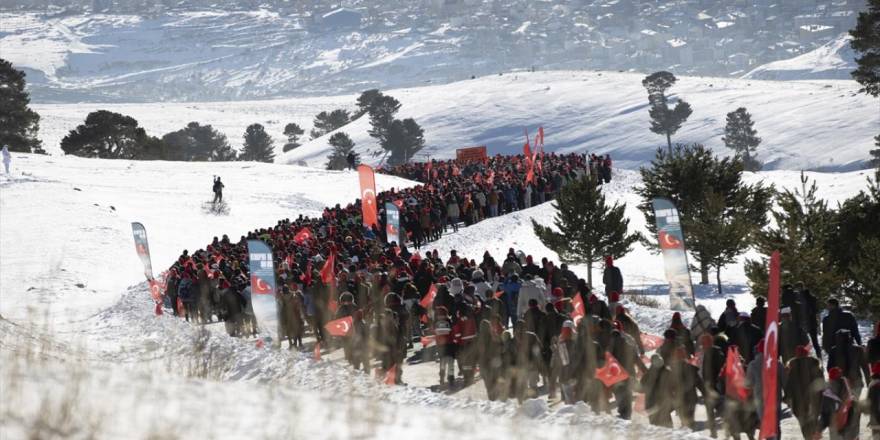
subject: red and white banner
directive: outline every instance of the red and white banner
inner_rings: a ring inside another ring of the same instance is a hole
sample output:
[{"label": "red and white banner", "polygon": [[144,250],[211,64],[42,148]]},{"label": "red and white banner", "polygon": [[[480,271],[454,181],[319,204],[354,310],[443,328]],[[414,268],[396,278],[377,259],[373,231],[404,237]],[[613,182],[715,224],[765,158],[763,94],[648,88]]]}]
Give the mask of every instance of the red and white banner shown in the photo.
[{"label": "red and white banner", "polygon": [[338,337],[344,337],[348,335],[351,331],[353,326],[353,319],[351,316],[347,316],[333,321],[328,322],[325,326],[325,328],[330,335]]},{"label": "red and white banner", "polygon": [[376,197],[375,177],[373,169],[367,165],[362,164],[358,166],[358,170],[361,193],[361,200],[363,219],[363,225],[369,227],[378,226],[377,202]]},{"label": "red and white banner", "polygon": [[576,327],[585,315],[585,308],[584,304],[583,299],[579,292],[574,295],[572,301],[572,305],[573,309],[572,314],[572,319]]},{"label": "red and white banner", "polygon": [[150,253],[145,228],[141,223],[133,222],[131,224],[137,253],[143,264],[144,268],[144,274],[147,280],[152,280],[153,276],[151,264]]},{"label": "red and white banner", "polygon": [[764,362],[762,373],[764,412],[761,420],[760,439],[778,438],[777,425],[778,415],[777,411],[778,401],[778,353],[778,330],[780,275],[780,251],[775,251],[771,256],[769,267],[769,279],[768,302],[764,342],[764,351],[763,356]]},{"label": "red and white banner", "polygon": [[296,244],[302,245],[304,242],[313,238],[312,231],[308,227],[304,227],[295,234],[294,239]]},{"label": "red and white banner", "polygon": [[615,357],[606,351],[605,354],[605,364],[603,367],[596,369],[595,377],[607,387],[610,387],[618,383],[626,380],[630,377],[628,372],[624,369]]}]

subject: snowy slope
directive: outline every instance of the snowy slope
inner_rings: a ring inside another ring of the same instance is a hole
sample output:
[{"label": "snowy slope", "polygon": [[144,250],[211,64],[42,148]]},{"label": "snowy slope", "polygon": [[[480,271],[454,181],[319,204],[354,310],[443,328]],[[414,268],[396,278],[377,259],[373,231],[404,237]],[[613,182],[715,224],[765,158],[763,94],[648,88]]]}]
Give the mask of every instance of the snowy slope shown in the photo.
[{"label": "snowy slope", "polygon": [[790,59],[776,61],[757,67],[743,76],[744,79],[772,80],[809,80],[826,79],[847,80],[851,79],[851,72],[855,70],[857,66],[855,62],[856,55],[850,44],[852,37],[846,32],[822,46],[814,50]]},{"label": "snowy slope", "polygon": [[[386,91],[403,103],[398,117],[413,117],[424,127],[427,146],[420,157],[452,158],[457,147],[486,144],[490,154],[521,152],[524,129],[545,126],[547,151],[586,151],[612,154],[618,167],[636,167],[652,160],[656,148],[665,144],[665,138],[650,132],[646,94],[641,85],[643,74],[569,71],[565,72],[511,73],[440,85]],[[673,141],[702,142],[720,154],[730,154],[721,141],[727,112],[744,105],[752,114],[763,142],[758,154],[767,169],[810,169],[847,170],[863,168],[880,120],[876,101],[858,92],[858,85],[853,81],[778,82],[694,77],[681,77],[673,92],[691,103],[695,111]],[[211,124],[226,134],[233,146],[240,147],[245,126],[255,122],[263,124],[276,141],[277,161],[290,164],[305,160],[310,166],[323,166],[329,153],[328,134],[285,155],[280,154],[285,123],[297,122],[308,132],[314,115],[320,111],[341,108],[354,109],[354,94],[322,98],[291,98],[278,100],[196,103],[108,104],[40,104],[33,107],[42,117],[40,135],[48,152],[60,153],[59,142],[64,135],[81,123],[90,110],[106,109],[132,115],[153,135],[159,136],[182,127],[189,121]],[[361,118],[340,129],[352,137],[364,162],[375,164],[381,161],[383,152],[368,134],[369,118]]]},{"label": "snowy slope", "polygon": [[[42,418],[96,432],[99,438],[183,437],[194,438],[309,437],[322,434],[331,438],[386,438],[393,436],[460,438],[464,431],[469,438],[567,438],[575,435],[596,438],[702,438],[698,435],[656,428],[589,413],[583,405],[548,409],[542,402],[530,402],[521,408],[513,402],[499,403],[433,393],[412,373],[410,387],[385,387],[337,362],[313,362],[309,353],[257,350],[250,341],[226,337],[215,325],[205,332],[169,315],[155,318],[133,247],[129,221],[141,221],[146,225],[155,269],[165,267],[184,249],[205,245],[213,236],[228,233],[232,239],[254,227],[272,225],[278,218],[318,214],[325,205],[352,200],[358,195],[356,174],[280,165],[244,163],[218,164],[113,161],[14,154],[12,178],[0,176],[0,366],[0,386],[4,391],[0,437],[21,438]],[[529,218],[548,223],[553,215],[552,205],[548,204],[481,223],[428,246],[446,253],[453,248],[475,259],[486,249],[500,254],[511,244],[536,255],[553,257],[531,234]],[[663,301],[661,258],[638,247],[618,262],[629,285]],[[821,195],[836,202],[865,187],[866,171],[840,174],[809,173],[820,183]],[[606,190],[612,200],[626,201],[634,230],[642,229],[645,220],[634,208],[633,186],[639,184],[636,172],[620,171]],[[214,173],[223,176],[231,213],[221,218],[204,214],[199,205],[209,197],[208,181]],[[646,330],[659,333],[670,311],[630,306]],[[723,273],[725,287],[743,305],[749,304],[740,267],[732,267]],[[748,175],[748,180],[762,179],[783,186],[797,185],[797,172],[779,171]],[[724,299],[702,290],[698,301],[715,310]],[[379,189],[413,184],[402,179],[378,176]],[[72,420],[46,414],[65,414],[65,403],[75,402]],[[191,417],[194,408],[204,408],[203,417]]]},{"label": "snowy slope", "polygon": [[[610,153],[618,166],[635,167],[650,162],[657,147],[665,146],[665,138],[649,131],[648,105],[641,74],[602,72],[539,72],[506,74],[442,85],[389,91],[403,103],[398,117],[413,117],[425,130],[426,147],[420,158],[454,158],[454,149],[474,145],[486,145],[490,154],[522,152],[523,129],[529,128],[533,134],[538,125],[545,126],[547,151]],[[671,92],[692,104],[693,114],[673,138],[673,142],[700,142],[725,155],[731,153],[721,142],[727,113],[743,106],[751,112],[757,130],[763,141],[758,154],[766,169],[814,169],[847,170],[863,168],[880,120],[876,101],[858,92],[859,85],[852,81],[775,82],[694,77],[681,77]],[[366,117],[340,129],[352,137],[364,161],[377,164],[382,158],[377,142],[367,134],[369,122]],[[285,157],[290,164],[303,160],[312,165],[322,164],[330,149],[327,142],[332,133],[288,153]]]}]

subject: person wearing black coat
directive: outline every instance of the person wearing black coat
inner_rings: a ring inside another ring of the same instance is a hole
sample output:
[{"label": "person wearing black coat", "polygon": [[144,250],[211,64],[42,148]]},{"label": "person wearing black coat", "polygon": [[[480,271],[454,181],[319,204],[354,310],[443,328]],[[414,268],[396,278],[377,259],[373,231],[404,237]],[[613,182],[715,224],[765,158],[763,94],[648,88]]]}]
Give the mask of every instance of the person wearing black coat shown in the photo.
[{"label": "person wearing black coat", "polygon": [[780,320],[778,330],[779,353],[781,354],[783,364],[785,364],[790,360],[795,357],[797,347],[808,345],[810,342],[806,331],[795,323],[792,319],[790,308],[785,307],[780,310]]},{"label": "person wearing black coat", "polygon": [[872,438],[875,440],[880,440],[880,363],[874,363],[871,367],[872,379],[869,388],[867,398],[867,407],[869,415],[869,427],[872,431]]},{"label": "person wearing black coat", "polygon": [[796,352],[796,356],[787,363],[785,381],[783,385],[786,403],[799,423],[801,431],[805,439],[812,439],[818,431],[818,422],[820,410],[821,394],[825,386],[824,376],[820,362],[817,358],[810,356],[807,347],[799,346]]},{"label": "person wearing black coat", "polygon": [[672,399],[668,398],[671,392],[671,380],[669,368],[665,366],[662,357],[658,354],[654,354],[651,359],[650,367],[646,373],[641,379],[641,387],[645,394],[645,409],[648,415],[649,421],[652,425],[673,428],[673,423],[671,415],[672,409]]},{"label": "person wearing black coat", "polygon": [[827,368],[829,369],[836,367],[840,368],[854,394],[858,396],[861,390],[870,380],[870,374],[865,352],[863,347],[854,344],[850,332],[845,329],[840,329],[835,335],[834,345],[828,353],[828,361]]},{"label": "person wearing black coat", "polygon": [[823,348],[820,344],[818,336],[818,330],[819,326],[818,317],[819,311],[818,302],[815,296],[811,294],[810,290],[804,287],[803,282],[798,282],[796,286],[798,293],[798,299],[802,308],[801,316],[803,317],[804,327],[808,334],[811,340],[818,357],[822,357]]},{"label": "person wearing black coat", "polygon": [[868,340],[866,347],[867,357],[868,363],[872,365],[875,363],[880,362],[880,321],[875,324],[874,332],[873,336]]},{"label": "person wearing black coat", "polygon": [[766,300],[762,297],[756,297],[756,306],[752,310],[750,314],[751,320],[754,325],[760,329],[763,335],[765,330],[767,314],[767,309],[765,305]]},{"label": "person wearing black coat", "polygon": [[857,321],[851,313],[842,309],[837,298],[832,298],[828,300],[828,314],[822,321],[822,346],[825,351],[829,351],[833,348],[835,341],[835,336],[838,331],[844,329],[848,330],[859,346],[862,342],[859,334]]},{"label": "person wearing black coat", "polygon": [[754,357],[754,349],[763,336],[759,328],[752,324],[748,313],[741,313],[736,326],[728,329],[727,335],[730,342],[737,345],[745,360],[745,365],[748,365]]},{"label": "person wearing black coat", "polygon": [[719,334],[714,337],[707,333],[700,337],[700,344],[702,351],[701,370],[702,387],[707,416],[708,425],[713,439],[717,434],[717,425],[716,416],[723,401],[724,389],[724,381],[721,377],[721,373],[725,365],[726,357],[725,347],[727,343],[726,338],[723,334]]},{"label": "person wearing black coat", "polygon": [[611,256],[605,256],[605,268],[603,274],[603,283],[605,286],[605,290],[606,296],[610,295],[613,292],[623,293],[623,280],[621,272],[618,267],[614,266],[613,259]]},{"label": "person wearing black coat", "polygon": [[629,341],[620,330],[615,329],[611,331],[609,351],[614,358],[617,359],[623,369],[629,374],[629,378],[614,385],[611,390],[614,394],[619,417],[625,420],[630,420],[632,413],[632,399],[634,380],[636,376],[636,367],[639,371],[646,372],[647,368],[642,361],[639,354],[638,349],[635,344]]}]

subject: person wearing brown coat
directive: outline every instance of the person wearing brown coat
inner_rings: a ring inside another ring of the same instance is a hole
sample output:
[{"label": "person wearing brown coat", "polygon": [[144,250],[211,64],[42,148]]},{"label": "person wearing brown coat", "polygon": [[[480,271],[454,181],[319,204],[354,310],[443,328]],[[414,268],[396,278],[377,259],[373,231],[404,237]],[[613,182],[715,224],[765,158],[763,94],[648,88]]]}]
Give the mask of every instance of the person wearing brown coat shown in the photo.
[{"label": "person wearing brown coat", "polygon": [[785,400],[799,424],[802,433],[805,439],[812,439],[818,432],[818,425],[822,390],[826,387],[820,361],[816,358],[809,355],[809,349],[804,344],[796,348],[794,357],[787,364],[787,373],[783,387],[785,392]]}]

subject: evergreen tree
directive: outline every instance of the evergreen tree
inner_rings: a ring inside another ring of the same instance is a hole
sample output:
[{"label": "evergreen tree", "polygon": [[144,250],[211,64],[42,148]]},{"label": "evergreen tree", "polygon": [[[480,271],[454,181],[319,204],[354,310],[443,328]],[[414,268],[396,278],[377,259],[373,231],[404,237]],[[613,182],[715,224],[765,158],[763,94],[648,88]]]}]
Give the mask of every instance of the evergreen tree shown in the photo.
[{"label": "evergreen tree", "polygon": [[880,262],[880,229],[877,224],[880,217],[880,170],[876,170],[873,182],[870,178],[867,191],[863,191],[840,204],[835,216],[833,237],[827,242],[829,250],[837,267],[846,278],[843,287],[844,294],[854,303],[856,310],[870,311],[875,317],[880,316]]},{"label": "evergreen tree", "polygon": [[323,111],[316,115],[313,124],[313,128],[310,133],[311,137],[315,139],[344,126],[349,123],[351,119],[348,111],[343,109],[337,109],[330,112]]},{"label": "evergreen tree", "polygon": [[[345,132],[337,132],[330,137],[328,142],[333,148],[331,155],[328,156],[328,161],[326,165],[326,169],[331,170],[343,170],[348,164],[348,155],[354,151],[355,144]],[[360,160],[359,154],[354,153],[355,159],[355,164],[359,164]]]},{"label": "evergreen tree", "polygon": [[880,169],[880,135],[877,135],[874,139],[876,148],[869,151],[871,158],[869,162],[873,167]]},{"label": "evergreen tree", "polygon": [[39,115],[29,108],[30,101],[29,94],[26,89],[25,73],[14,68],[10,62],[0,57],[0,147],[6,145],[11,152],[30,152],[44,154],[41,142],[36,136],[39,129]]},{"label": "evergreen tree", "polygon": [[414,155],[424,147],[424,133],[422,128],[411,117],[403,120],[394,119],[385,137],[380,143],[381,147],[392,154],[387,162],[391,165],[396,165],[406,163],[412,159]]},{"label": "evergreen tree", "polygon": [[357,119],[370,112],[374,105],[374,101],[378,98],[384,96],[378,89],[370,89],[361,93],[356,102],[358,109],[354,116],[353,114],[352,120]]},{"label": "evergreen tree", "polygon": [[248,126],[244,135],[244,145],[238,160],[247,161],[272,162],[274,158],[274,143],[272,139],[266,132],[264,128],[261,124],[256,123]]},{"label": "evergreen tree", "polygon": [[679,98],[674,108],[670,109],[666,92],[677,82],[677,78],[670,72],[660,71],[648,76],[641,82],[648,92],[649,97],[651,125],[650,130],[655,133],[667,136],[668,149],[672,149],[671,136],[676,133],[691,114],[692,110],[691,105]]},{"label": "evergreen tree", "polygon": [[369,110],[371,128],[368,133],[371,137],[375,138],[382,144],[387,135],[392,123],[395,119],[394,117],[401,106],[400,102],[391,96],[383,95],[377,97],[373,100],[372,105]]},{"label": "evergreen tree", "polygon": [[801,281],[821,297],[826,297],[839,291],[843,280],[828,248],[829,241],[833,239],[835,231],[835,215],[824,200],[818,198],[815,181],[808,186],[808,179],[801,174],[801,189],[787,190],[777,195],[776,200],[778,208],[772,211],[774,226],[763,229],[756,234],[755,249],[764,256],[758,260],[747,260],[745,270],[753,293],[757,295],[767,293],[769,255],[774,251],[781,251],[781,283],[792,284]]},{"label": "evergreen tree", "polygon": [[[761,184],[747,185],[742,182],[743,163],[741,157],[718,158],[702,145],[684,145],[678,144],[670,151],[659,148],[650,167],[640,168],[643,184],[634,190],[643,199],[639,207],[648,222],[646,226],[654,238],[657,232],[652,203],[654,198],[661,197],[670,199],[678,208],[687,248],[699,266],[702,284],[709,284],[709,268],[719,270],[744,252],[752,234],[768,223],[766,215],[772,196],[772,188],[765,187]],[[654,249],[658,248],[653,240],[644,240],[645,245]]]},{"label": "evergreen tree", "polygon": [[856,27],[849,32],[852,36],[851,47],[862,55],[855,59],[858,67],[852,74],[853,78],[864,87],[863,91],[875,97],[880,97],[880,0],[868,0],[868,10],[859,13]]},{"label": "evergreen tree", "polygon": [[167,159],[173,160],[196,161],[231,161],[236,159],[236,152],[229,144],[225,135],[216,130],[210,125],[201,125],[196,122],[190,122],[187,126],[180,130],[166,134],[162,137],[162,141],[168,146],[172,156]]},{"label": "evergreen tree", "polygon": [[283,152],[287,152],[300,146],[299,139],[304,133],[304,131],[298,124],[294,123],[290,123],[285,126],[283,134],[288,137],[288,141],[283,147]]},{"label": "evergreen tree", "polygon": [[588,284],[592,286],[592,264],[601,261],[607,254],[619,259],[631,251],[632,245],[640,238],[638,233],[628,234],[629,219],[625,216],[625,204],[608,205],[604,196],[593,180],[587,177],[582,177],[562,187],[559,196],[553,203],[558,211],[554,220],[555,229],[538,224],[533,218],[532,222],[534,231],[543,244],[558,254],[562,262],[588,265]]},{"label": "evergreen tree", "polygon": [[752,171],[760,171],[761,165],[756,158],[756,149],[761,142],[761,138],[757,136],[751,116],[743,106],[736,110],[727,114],[727,122],[725,128],[725,135],[722,139],[726,146],[742,156],[745,170]]},{"label": "evergreen tree", "polygon": [[69,132],[61,141],[61,147],[64,153],[83,157],[113,159],[137,159],[142,157],[142,149],[149,138],[134,118],[105,110],[98,110],[87,115],[85,122]]}]

